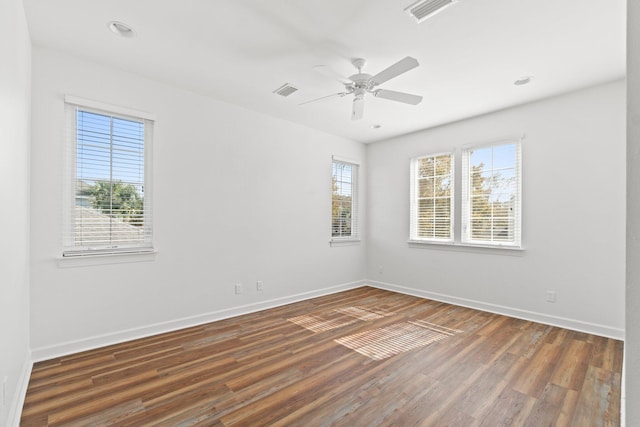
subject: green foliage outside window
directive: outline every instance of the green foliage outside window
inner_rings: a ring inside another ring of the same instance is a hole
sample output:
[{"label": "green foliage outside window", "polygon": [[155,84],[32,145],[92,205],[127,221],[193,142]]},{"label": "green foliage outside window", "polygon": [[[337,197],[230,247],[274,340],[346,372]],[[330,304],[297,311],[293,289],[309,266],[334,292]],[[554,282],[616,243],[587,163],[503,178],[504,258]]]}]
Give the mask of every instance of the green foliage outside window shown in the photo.
[{"label": "green foliage outside window", "polygon": [[88,187],[85,191],[88,196],[90,196],[89,201],[91,207],[114,218],[119,219],[132,225],[139,226],[143,225],[143,219],[144,199],[139,194],[135,186],[118,181],[98,181],[93,185]]}]

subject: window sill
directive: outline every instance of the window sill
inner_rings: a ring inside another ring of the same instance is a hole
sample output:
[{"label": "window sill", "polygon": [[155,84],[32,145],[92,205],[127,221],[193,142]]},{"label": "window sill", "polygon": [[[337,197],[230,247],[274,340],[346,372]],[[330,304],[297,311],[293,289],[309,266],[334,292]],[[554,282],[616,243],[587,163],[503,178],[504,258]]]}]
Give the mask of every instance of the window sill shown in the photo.
[{"label": "window sill", "polygon": [[524,256],[525,249],[521,247],[507,246],[500,246],[480,245],[446,242],[437,242],[414,240],[409,240],[407,245],[411,248],[431,249],[478,253],[514,256]]},{"label": "window sill", "polygon": [[360,245],[361,240],[358,238],[347,238],[343,239],[332,239],[329,243],[330,247],[349,246]]},{"label": "window sill", "polygon": [[90,254],[85,255],[69,256],[58,258],[58,266],[62,268],[66,268],[90,266],[127,263],[146,262],[154,261],[157,251],[151,250],[152,251],[147,251],[120,253]]}]

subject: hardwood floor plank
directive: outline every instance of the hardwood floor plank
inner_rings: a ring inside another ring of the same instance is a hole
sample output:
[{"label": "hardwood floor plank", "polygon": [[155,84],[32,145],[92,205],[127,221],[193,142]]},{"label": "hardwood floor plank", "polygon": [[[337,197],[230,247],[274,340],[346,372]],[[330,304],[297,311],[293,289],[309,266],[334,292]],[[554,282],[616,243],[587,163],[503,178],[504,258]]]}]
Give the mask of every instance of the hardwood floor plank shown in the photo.
[{"label": "hardwood floor plank", "polygon": [[124,379],[119,380],[109,384],[82,390],[78,393],[75,389],[53,399],[44,400],[33,404],[24,404],[22,417],[41,412],[48,412],[50,413],[68,410],[72,412],[85,405],[92,405],[92,402],[102,398],[109,398],[119,392],[126,395],[130,387],[142,384],[147,384],[150,379],[158,378],[158,373],[154,370],[149,370],[137,374]]},{"label": "hardwood floor plank", "polygon": [[53,426],[60,425],[66,427],[81,427],[105,425],[104,419],[109,420],[109,424],[116,424],[125,422],[131,418],[131,417],[144,411],[144,407],[139,399],[138,399],[111,406],[100,413],[92,413],[82,418],[77,419],[73,421],[66,421],[59,424],[50,419],[50,425]]},{"label": "hardwood floor plank", "polygon": [[592,350],[592,344],[586,342],[571,339],[565,352],[561,357],[560,361],[556,366],[550,380],[554,384],[573,390],[578,390],[584,380],[588,367],[588,362],[591,358]]},{"label": "hardwood floor plank", "polygon": [[[564,426],[619,425],[623,342],[368,287],[363,287],[250,314],[40,362],[34,365],[23,409],[21,425],[25,427],[42,426],[267,426],[364,426]],[[340,338],[358,336],[368,348],[388,348],[373,359],[340,344]],[[304,315],[335,322],[333,329],[310,330],[290,320]],[[422,342],[416,349],[412,340],[424,335],[438,340]],[[412,335],[389,333],[400,330]],[[425,329],[420,336],[416,327]]]},{"label": "hardwood floor plank", "polygon": [[114,358],[111,362],[96,363],[82,368],[68,370],[63,374],[55,375],[49,378],[44,378],[30,382],[30,390],[35,398],[40,395],[40,390],[46,390],[52,387],[62,387],[70,383],[74,383],[79,378],[93,378],[98,375],[107,372],[127,369],[133,364],[153,361],[160,358],[183,350],[179,348],[177,349],[169,349],[162,352],[146,354],[141,354],[138,358],[125,361],[119,361]]},{"label": "hardwood floor plank", "polygon": [[505,353],[493,363],[486,365],[487,369],[476,381],[472,383],[465,393],[458,398],[451,409],[457,412],[464,412],[474,419],[480,419],[485,415],[488,405],[497,400],[500,395],[509,383],[504,379],[512,364],[517,361],[517,357],[511,354]]},{"label": "hardwood floor plank", "polygon": [[567,390],[567,393],[561,409],[561,411],[556,421],[556,427],[566,427],[571,426],[577,403],[579,392],[572,390]]},{"label": "hardwood floor plank", "polygon": [[513,389],[538,399],[544,390],[548,382],[561,353],[561,348],[555,345],[549,344],[545,342],[541,342],[540,347],[531,359],[531,362],[520,372],[515,380],[512,384]]},{"label": "hardwood floor plank", "polygon": [[[336,425],[342,423],[353,423],[356,416],[362,422],[366,421],[356,414],[370,412],[369,408],[375,408],[376,417],[380,418],[386,413],[401,408],[407,395],[411,395],[423,388],[428,379],[419,373],[418,364],[413,358],[414,354],[406,354],[401,364],[397,362],[392,363],[375,361],[363,365],[366,369],[366,375],[356,376],[347,381],[343,377],[341,384],[320,396],[310,405],[306,405],[296,410],[274,423],[273,427],[283,427],[308,423],[312,425]],[[396,390],[402,390],[402,392],[393,396],[388,395],[383,391],[387,389]]]},{"label": "hardwood floor plank", "polygon": [[516,391],[510,388],[506,388],[490,408],[486,415],[481,421],[480,426],[482,427],[525,426],[525,420],[529,415],[536,402],[536,399]]},{"label": "hardwood floor plank", "polygon": [[324,392],[328,392],[335,382],[343,381],[350,376],[359,374],[362,367],[361,361],[349,353],[345,353],[324,370],[305,377],[294,384],[278,391],[258,401],[252,403],[221,417],[221,421],[227,426],[260,425],[264,423],[270,423],[283,417],[289,413],[304,405],[313,403]]},{"label": "hardwood floor plank", "polygon": [[555,425],[561,411],[567,393],[567,389],[553,384],[548,384],[541,396],[534,404],[525,422],[525,425],[536,426],[551,426]]},{"label": "hardwood floor plank", "polygon": [[589,366],[580,394],[576,407],[576,415],[572,425],[578,426],[585,425],[592,420],[601,420],[601,425],[606,426],[614,426],[619,425],[620,374],[608,370],[593,366]]}]

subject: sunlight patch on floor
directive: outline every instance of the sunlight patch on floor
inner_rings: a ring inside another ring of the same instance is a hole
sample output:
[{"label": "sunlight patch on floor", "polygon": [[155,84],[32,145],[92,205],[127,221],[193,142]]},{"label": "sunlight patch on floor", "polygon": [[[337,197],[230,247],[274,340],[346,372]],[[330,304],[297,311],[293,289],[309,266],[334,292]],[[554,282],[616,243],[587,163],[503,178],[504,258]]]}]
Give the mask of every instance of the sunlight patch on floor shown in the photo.
[{"label": "sunlight patch on floor", "polygon": [[367,308],[355,306],[349,306],[351,307],[339,308],[334,311],[351,316],[363,321],[367,321],[379,319],[385,317],[394,315],[395,313],[383,309],[373,308]]},{"label": "sunlight patch on floor", "polygon": [[330,330],[351,324],[357,321],[370,321],[394,315],[396,313],[382,309],[373,307],[348,306],[350,307],[342,307],[325,313],[302,315],[287,319],[289,321],[305,328],[313,332],[321,332]]},{"label": "sunlight patch on floor", "polygon": [[446,328],[423,321],[411,321],[390,325],[382,328],[374,329],[336,339],[335,342],[340,344],[361,354],[374,360],[382,360],[391,356],[418,348],[449,337],[460,331]]},{"label": "sunlight patch on floor", "polygon": [[310,315],[302,315],[287,319],[289,321],[307,329],[313,332],[321,332],[330,330],[354,323],[358,321],[356,318],[344,316],[333,318],[324,318],[320,316]]}]

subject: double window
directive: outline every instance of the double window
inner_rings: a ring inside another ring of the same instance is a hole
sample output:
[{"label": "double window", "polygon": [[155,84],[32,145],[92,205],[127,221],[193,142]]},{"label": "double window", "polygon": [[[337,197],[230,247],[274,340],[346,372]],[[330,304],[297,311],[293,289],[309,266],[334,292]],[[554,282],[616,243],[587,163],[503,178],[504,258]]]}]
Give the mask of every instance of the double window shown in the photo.
[{"label": "double window", "polygon": [[332,197],[331,230],[332,240],[355,240],[359,238],[357,205],[358,187],[358,165],[354,163],[334,158],[332,164]]},{"label": "double window", "polygon": [[150,156],[153,121],[143,113],[133,112],[71,97],[66,97],[69,156],[67,215],[64,248],[64,256],[71,256],[152,251],[152,242],[150,182]]},{"label": "double window", "polygon": [[[411,163],[411,203],[410,240],[437,243],[459,243],[471,245],[517,247],[521,247],[521,149],[519,140],[465,148],[461,152],[459,174],[455,173],[456,155],[452,153],[433,155],[414,158]],[[456,206],[459,206],[460,216],[455,216]],[[458,179],[462,184],[458,186],[454,185]],[[460,196],[456,197],[456,187],[460,192]],[[456,233],[456,229],[460,229],[461,233]]]}]

